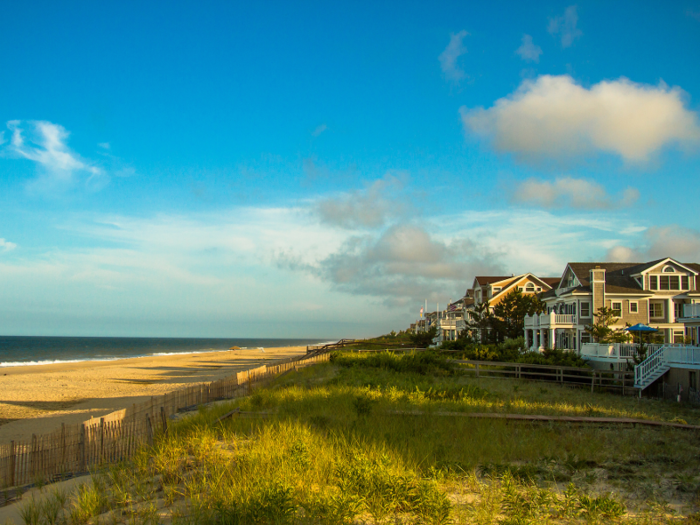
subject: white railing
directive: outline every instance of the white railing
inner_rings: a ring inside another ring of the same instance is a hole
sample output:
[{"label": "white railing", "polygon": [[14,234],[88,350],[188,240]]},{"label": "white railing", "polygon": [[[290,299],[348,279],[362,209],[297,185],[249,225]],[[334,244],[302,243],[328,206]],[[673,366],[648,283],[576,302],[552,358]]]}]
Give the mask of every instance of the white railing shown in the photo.
[{"label": "white railing", "polygon": [[664,372],[674,365],[691,365],[700,366],[700,347],[697,346],[669,344],[663,346],[650,354],[644,361],[635,367],[635,386],[644,388],[656,379],[656,377],[662,375],[658,372]]},{"label": "white railing", "polygon": [[[581,357],[588,357],[618,359],[630,359],[637,355],[637,349],[638,345],[634,343],[583,343],[581,346]],[[647,354],[651,353],[665,345],[657,344],[647,344]]]},{"label": "white railing", "polygon": [[555,328],[562,325],[572,325],[577,323],[577,316],[574,314],[558,314],[553,312],[548,314],[544,313],[538,315],[526,316],[524,320],[524,328],[534,329],[542,327],[546,327]]},{"label": "white railing", "polygon": [[653,352],[641,363],[635,366],[635,386],[643,388],[648,386],[647,382],[659,369],[667,367],[664,357],[666,347],[662,345],[662,347]]},{"label": "white railing", "polygon": [[700,318],[700,304],[684,304],[683,307],[683,318]]}]

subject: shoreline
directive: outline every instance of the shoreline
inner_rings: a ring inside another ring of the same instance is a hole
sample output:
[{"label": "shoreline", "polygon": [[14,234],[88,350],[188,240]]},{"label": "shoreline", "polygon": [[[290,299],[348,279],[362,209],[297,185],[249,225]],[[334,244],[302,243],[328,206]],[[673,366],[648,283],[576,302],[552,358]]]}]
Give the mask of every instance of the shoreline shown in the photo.
[{"label": "shoreline", "polygon": [[29,439],[34,434],[38,435],[52,431],[64,424],[80,423],[94,417],[101,417],[109,413],[146,400],[152,396],[168,393],[189,385],[211,382],[277,360],[304,354],[307,346],[292,346],[219,351],[146,356],[112,360],[63,362],[39,365],[12,366],[0,368],[0,444]]}]

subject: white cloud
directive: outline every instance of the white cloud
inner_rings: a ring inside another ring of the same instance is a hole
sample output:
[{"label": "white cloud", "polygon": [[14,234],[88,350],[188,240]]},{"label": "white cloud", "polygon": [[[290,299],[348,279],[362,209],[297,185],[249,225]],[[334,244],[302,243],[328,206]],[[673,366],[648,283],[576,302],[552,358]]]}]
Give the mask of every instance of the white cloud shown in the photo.
[{"label": "white cloud", "polygon": [[549,19],[548,30],[549,33],[555,36],[560,36],[562,47],[566,48],[571,46],[576,38],[582,36],[582,31],[577,28],[578,16],[576,6],[570,6],[565,9],[564,15]]},{"label": "white cloud", "polygon": [[466,77],[466,74],[458,63],[459,57],[467,53],[467,50],[463,43],[464,38],[469,34],[465,29],[458,33],[451,34],[450,41],[446,48],[438,57],[442,70],[448,80],[455,82],[459,81]]},{"label": "white cloud", "polygon": [[98,147],[99,147],[105,150],[109,150],[111,146],[110,147],[110,143],[106,142],[101,142],[103,143],[98,143]]},{"label": "white cloud", "polygon": [[5,251],[10,251],[16,248],[16,244],[5,240],[4,238],[0,238],[0,252]]},{"label": "white cloud", "polygon": [[539,58],[542,53],[542,49],[538,46],[534,44],[531,35],[524,34],[522,38],[522,43],[520,47],[516,50],[516,53],[521,56],[522,59],[528,61],[539,62]]},{"label": "white cloud", "polygon": [[492,140],[496,151],[514,154],[518,159],[531,162],[553,159],[563,160],[603,152],[618,155],[627,162],[642,163],[665,147],[674,144],[694,149],[700,144],[700,128],[697,115],[684,106],[684,94],[679,87],[670,88],[662,83],[657,87],[635,83],[623,78],[615,81],[602,81],[588,89],[579,85],[569,76],[554,76],[544,75],[534,80],[525,80],[513,95],[497,100],[490,109],[462,107],[460,111],[466,132]]},{"label": "white cloud", "polygon": [[667,225],[665,226],[654,226],[645,231],[642,241],[634,246],[628,246],[617,244],[609,249],[607,255],[607,260],[626,262],[643,262],[655,260],[667,257],[671,257],[682,262],[700,262],[700,231],[676,225]]},{"label": "white cloud", "polygon": [[312,132],[312,137],[317,137],[327,130],[327,125],[324,123],[320,125]]},{"label": "white cloud", "polygon": [[318,201],[315,206],[315,213],[323,223],[348,229],[367,228],[373,228],[382,226],[389,220],[402,215],[405,211],[405,199],[402,193],[404,183],[398,178],[388,174],[382,179],[375,181],[365,189],[355,191],[336,197],[325,198]]},{"label": "white cloud", "polygon": [[37,191],[51,191],[65,187],[75,183],[78,175],[82,176],[87,187],[98,188],[106,184],[106,175],[101,168],[82,158],[70,149],[67,145],[69,134],[62,126],[45,121],[30,121],[23,125],[22,121],[16,120],[7,121],[7,128],[12,132],[11,142],[0,151],[4,157],[28,159],[36,163],[39,168],[38,178],[29,184],[29,189]]},{"label": "white cloud", "polygon": [[639,198],[639,191],[634,188],[626,188],[620,197],[615,198],[607,193],[605,189],[598,183],[586,179],[569,177],[558,177],[553,182],[539,180],[531,178],[517,184],[511,189],[511,202],[528,205],[537,206],[549,209],[564,208],[569,208],[589,210],[612,209],[628,207],[634,204]]},{"label": "white cloud", "polygon": [[314,271],[324,280],[330,282],[339,290],[352,294],[374,296],[394,305],[418,303],[423,299],[438,300],[449,296],[457,297],[475,274],[503,272],[494,253],[485,252],[482,247],[470,239],[456,238],[446,241],[437,239],[421,227],[409,224],[393,225],[377,236],[371,235],[349,238],[338,251],[317,263]]}]

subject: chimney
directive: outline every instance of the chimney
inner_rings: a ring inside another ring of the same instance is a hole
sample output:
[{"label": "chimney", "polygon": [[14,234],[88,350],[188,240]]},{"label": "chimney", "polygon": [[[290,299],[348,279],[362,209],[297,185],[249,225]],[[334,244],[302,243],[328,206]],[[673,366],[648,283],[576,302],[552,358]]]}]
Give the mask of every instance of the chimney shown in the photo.
[{"label": "chimney", "polygon": [[598,310],[598,309],[605,306],[605,284],[606,270],[599,267],[601,266],[596,266],[595,269],[591,269],[589,273],[589,278],[592,295],[592,307],[594,315]]}]

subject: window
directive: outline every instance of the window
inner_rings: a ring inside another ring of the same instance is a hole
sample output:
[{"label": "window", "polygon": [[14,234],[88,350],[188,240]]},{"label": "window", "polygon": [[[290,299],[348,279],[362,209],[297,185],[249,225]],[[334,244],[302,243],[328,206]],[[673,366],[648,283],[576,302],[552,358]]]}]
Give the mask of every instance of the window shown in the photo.
[{"label": "window", "polygon": [[590,303],[586,302],[582,302],[580,307],[581,313],[581,317],[590,317]]},{"label": "window", "polygon": [[657,290],[658,288],[658,277],[654,275],[653,275],[649,277],[649,284],[650,282],[649,288],[652,290]]},{"label": "window", "polygon": [[663,272],[666,273],[674,273],[675,271],[673,267],[667,266],[668,267],[664,267]]},{"label": "window", "polygon": [[528,283],[525,291],[528,293],[534,293],[535,289],[535,288],[534,284],[530,283]]},{"label": "window", "polygon": [[620,302],[612,302],[611,305],[611,309],[613,313],[616,317],[622,317],[622,303]]},{"label": "window", "polygon": [[590,343],[591,336],[587,333],[582,333],[581,336],[581,342],[582,346],[584,344]]},{"label": "window", "polygon": [[687,276],[682,276],[681,279],[681,289],[684,290],[689,290],[689,277]]},{"label": "window", "polygon": [[632,313],[638,313],[638,303],[636,302],[630,301],[629,304],[629,312]]},{"label": "window", "polygon": [[676,319],[680,317],[683,317],[682,312],[682,303],[678,303],[674,302],[674,316]]},{"label": "window", "polygon": [[522,291],[521,292],[523,291],[523,287],[522,286],[518,286],[520,287],[517,287],[518,291]]},{"label": "window", "polygon": [[500,287],[494,287],[493,292],[494,290],[494,294],[498,293],[502,290],[501,289]]},{"label": "window", "polygon": [[673,343],[676,344],[680,344],[684,343],[684,333],[681,329],[680,331],[676,330],[673,333]]},{"label": "window", "polygon": [[653,303],[649,302],[649,318],[664,318],[664,312],[663,303]]}]

